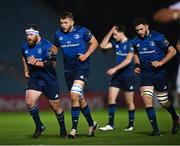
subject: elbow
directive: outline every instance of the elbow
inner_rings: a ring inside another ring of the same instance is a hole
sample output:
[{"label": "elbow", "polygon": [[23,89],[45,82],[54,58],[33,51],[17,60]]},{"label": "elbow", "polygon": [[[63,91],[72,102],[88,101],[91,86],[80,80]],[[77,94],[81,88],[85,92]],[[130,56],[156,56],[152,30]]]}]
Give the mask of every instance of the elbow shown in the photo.
[{"label": "elbow", "polygon": [[174,57],[177,53],[177,52],[175,48],[173,49],[173,53],[172,53]]}]

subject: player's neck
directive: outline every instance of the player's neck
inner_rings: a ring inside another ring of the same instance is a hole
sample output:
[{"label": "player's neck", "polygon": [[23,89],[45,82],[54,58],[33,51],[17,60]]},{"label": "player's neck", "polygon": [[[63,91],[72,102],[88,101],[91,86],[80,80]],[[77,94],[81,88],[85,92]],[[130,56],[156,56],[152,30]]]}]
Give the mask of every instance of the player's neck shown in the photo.
[{"label": "player's neck", "polygon": [[129,39],[125,36],[124,36],[121,41],[121,43],[123,43],[127,41]]},{"label": "player's neck", "polygon": [[38,36],[38,39],[36,44],[38,44],[40,42],[41,38],[42,37]]}]

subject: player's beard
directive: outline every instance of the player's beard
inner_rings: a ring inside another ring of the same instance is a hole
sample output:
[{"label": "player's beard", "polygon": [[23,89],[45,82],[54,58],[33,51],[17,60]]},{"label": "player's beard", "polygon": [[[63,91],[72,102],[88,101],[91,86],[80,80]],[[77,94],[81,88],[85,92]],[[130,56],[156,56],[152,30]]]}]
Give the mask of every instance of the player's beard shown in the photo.
[{"label": "player's beard", "polygon": [[36,37],[33,39],[27,39],[28,45],[30,47],[34,47],[36,44],[38,40],[38,38]]},{"label": "player's beard", "polygon": [[69,26],[68,28],[62,28],[63,32],[66,33],[70,32],[73,26]]}]

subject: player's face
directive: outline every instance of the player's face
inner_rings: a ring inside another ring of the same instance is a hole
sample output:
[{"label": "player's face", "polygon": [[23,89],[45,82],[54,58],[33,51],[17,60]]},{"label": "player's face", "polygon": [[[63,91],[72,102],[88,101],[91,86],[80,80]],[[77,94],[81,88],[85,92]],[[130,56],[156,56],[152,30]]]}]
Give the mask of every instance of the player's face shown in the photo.
[{"label": "player's face", "polygon": [[74,21],[72,19],[68,18],[64,19],[60,19],[60,24],[61,28],[63,31],[64,32],[69,32],[73,26],[74,25]]},{"label": "player's face", "polygon": [[32,46],[36,45],[36,44],[38,40],[38,36],[35,34],[27,34],[26,36],[27,42],[29,46]]},{"label": "player's face", "polygon": [[139,37],[143,38],[148,34],[149,28],[148,30],[148,25],[145,25],[141,24],[137,26],[135,26],[135,28],[136,32]]},{"label": "player's face", "polygon": [[113,38],[117,41],[122,41],[123,37],[124,37],[124,33],[122,32],[114,31],[113,34]]}]

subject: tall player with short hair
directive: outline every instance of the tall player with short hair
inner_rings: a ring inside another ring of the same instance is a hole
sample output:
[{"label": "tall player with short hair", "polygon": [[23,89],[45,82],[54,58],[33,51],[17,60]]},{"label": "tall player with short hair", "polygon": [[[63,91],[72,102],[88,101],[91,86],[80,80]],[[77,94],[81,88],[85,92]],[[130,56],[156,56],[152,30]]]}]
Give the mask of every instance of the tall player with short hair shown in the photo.
[{"label": "tall player with short hair", "polygon": [[69,135],[69,138],[76,138],[77,132],[77,128],[79,115],[81,111],[85,117],[89,125],[89,129],[88,136],[93,136],[97,126],[97,123],[93,121],[92,117],[91,116],[90,110],[86,102],[83,92],[83,88],[84,88],[88,78],[89,72],[89,58],[90,56],[94,51],[97,47],[98,44],[96,39],[86,27],[82,27],[77,25],[74,25],[74,21],[73,14],[70,12],[64,12],[60,17],[60,29],[57,30],[55,34],[54,44],[56,47],[60,47],[61,50],[63,55],[64,61],[64,73],[67,86],[70,92],[71,102],[72,106],[71,110],[72,120],[72,128]]},{"label": "tall player with short hair", "polygon": [[155,136],[159,136],[160,134],[160,130],[159,130],[153,105],[153,98],[155,92],[158,100],[162,107],[163,107],[169,112],[172,117],[173,123],[172,134],[176,134],[178,132],[179,128],[179,116],[177,115],[173,105],[172,104],[168,99],[167,85],[166,80],[165,66],[168,61],[176,54],[176,50],[175,49],[166,39],[163,35],[157,32],[149,30],[149,26],[146,19],[142,18],[137,18],[134,22],[134,26],[137,33],[137,37],[134,38],[133,42],[135,50],[134,61],[135,59],[136,66],[135,71],[136,73],[140,73],[141,81],[141,89],[140,87],[141,95],[142,96],[145,106],[147,115],[152,126],[153,130],[152,135]]},{"label": "tall player with short hair", "polygon": [[39,116],[39,109],[37,105],[37,101],[43,92],[45,94],[44,95],[48,97],[49,101],[49,103],[51,107],[55,113],[60,127],[60,136],[65,138],[67,134],[66,131],[64,120],[64,114],[62,108],[60,107],[59,90],[59,85],[57,79],[55,68],[56,64],[56,57],[54,53],[51,49],[55,50],[55,46],[54,46],[47,40],[40,37],[39,31],[39,27],[35,24],[31,24],[26,27],[26,36],[27,42],[25,42],[22,46],[22,52],[23,56],[22,57],[25,77],[29,78],[28,79],[28,83],[25,96],[25,101],[29,111],[35,123],[36,127],[33,137],[34,138],[38,138],[45,129],[45,127],[41,121],[40,117]]},{"label": "tall player with short hair", "polygon": [[[112,130],[114,129],[114,118],[116,106],[116,99],[121,89],[122,90],[124,91],[125,100],[128,108],[129,122],[128,126],[123,130],[128,131],[132,131],[134,127],[134,123],[135,107],[133,100],[134,93],[135,87],[135,81],[133,69],[134,67],[133,63],[133,59],[134,49],[131,40],[126,37],[125,32],[125,27],[122,25],[116,25],[109,31],[102,41],[100,45],[101,49],[109,49],[113,48],[116,49],[116,66],[110,68],[107,72],[108,75],[112,76],[112,77],[109,89],[108,102],[109,120],[108,124],[104,127],[100,127],[99,129],[103,131]],[[114,40],[110,41],[111,36],[113,36]]]}]

